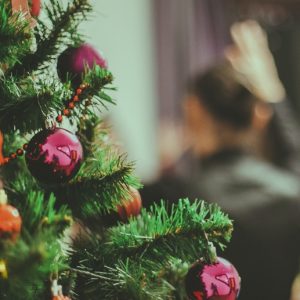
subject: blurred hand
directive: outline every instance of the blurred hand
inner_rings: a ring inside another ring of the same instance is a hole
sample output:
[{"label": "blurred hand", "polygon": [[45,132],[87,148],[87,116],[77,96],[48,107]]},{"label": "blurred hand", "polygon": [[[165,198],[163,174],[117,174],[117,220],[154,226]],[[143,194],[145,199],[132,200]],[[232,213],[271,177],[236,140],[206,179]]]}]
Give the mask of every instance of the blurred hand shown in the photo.
[{"label": "blurred hand", "polygon": [[285,90],[279,78],[276,66],[272,54],[269,49],[266,34],[257,22],[252,20],[249,20],[244,22],[236,23],[231,27],[231,34],[234,44],[226,49],[225,55],[239,75],[242,82],[255,96],[266,102],[277,102],[282,101],[285,97]]},{"label": "blurred hand", "polygon": [[300,300],[300,275],[298,275],[294,281],[291,292],[291,296],[290,300]]}]

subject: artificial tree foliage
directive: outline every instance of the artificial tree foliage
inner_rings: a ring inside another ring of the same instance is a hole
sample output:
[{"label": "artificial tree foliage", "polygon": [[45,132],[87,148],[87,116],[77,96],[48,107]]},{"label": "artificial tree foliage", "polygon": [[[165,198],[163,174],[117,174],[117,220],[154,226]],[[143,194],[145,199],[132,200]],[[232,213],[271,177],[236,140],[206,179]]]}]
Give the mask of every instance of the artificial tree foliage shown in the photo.
[{"label": "artificial tree foliage", "polygon": [[[78,105],[69,119],[82,143],[84,151],[84,161],[76,177],[64,185],[50,186],[42,185],[33,178],[27,168],[23,157],[1,166],[1,177],[10,203],[18,209],[23,220],[21,233],[16,242],[0,240],[0,259],[6,263],[7,276],[0,275],[0,299],[9,300],[51,299],[51,279],[55,276],[63,286],[64,294],[74,299],[186,299],[184,280],[190,265],[200,258],[209,263],[215,260],[214,248],[223,249],[229,241],[232,233],[232,222],[218,207],[199,200],[182,199],[169,208],[165,202],[155,204],[148,210],[142,210],[140,216],[130,218],[127,223],[106,221],[130,195],[130,188],[140,188],[141,184],[134,174],[134,166],[116,147],[109,137],[109,130],[103,126],[100,113],[116,103],[113,97],[113,76],[109,70],[96,66],[86,71],[81,81],[88,86],[79,97],[83,100],[90,99],[94,105],[87,108],[82,104]],[[44,18],[33,28],[22,14],[11,10],[10,1],[6,0],[0,2],[0,129],[4,136],[3,152],[7,155],[30,140],[32,135],[53,123],[57,114],[64,106],[64,101],[74,93],[72,83],[59,81],[55,67],[58,55],[67,47],[75,46],[83,42],[84,38],[77,30],[78,25],[88,17],[93,7],[89,0],[48,0],[43,3]]]}]

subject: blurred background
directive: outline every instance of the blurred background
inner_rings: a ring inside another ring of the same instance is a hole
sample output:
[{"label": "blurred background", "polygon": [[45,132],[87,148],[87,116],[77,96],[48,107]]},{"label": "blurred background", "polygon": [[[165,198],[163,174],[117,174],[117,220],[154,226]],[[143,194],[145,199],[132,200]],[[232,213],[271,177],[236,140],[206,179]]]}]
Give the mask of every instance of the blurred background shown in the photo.
[{"label": "blurred background", "polygon": [[183,141],[179,138],[181,118],[181,105],[187,79],[197,71],[205,69],[223,56],[224,49],[230,43],[229,28],[232,23],[249,18],[253,18],[259,21],[268,34],[271,50],[275,58],[279,73],[294,108],[300,114],[300,41],[300,0],[257,1],[227,0],[128,0],[124,1],[114,0],[96,0],[95,4],[97,16],[83,26],[82,30],[88,37],[89,42],[102,52],[115,76],[115,84],[118,88],[114,95],[118,105],[112,109],[108,117],[116,135],[129,155],[130,159],[136,161],[137,173],[145,183],[153,180],[182,153]]}]

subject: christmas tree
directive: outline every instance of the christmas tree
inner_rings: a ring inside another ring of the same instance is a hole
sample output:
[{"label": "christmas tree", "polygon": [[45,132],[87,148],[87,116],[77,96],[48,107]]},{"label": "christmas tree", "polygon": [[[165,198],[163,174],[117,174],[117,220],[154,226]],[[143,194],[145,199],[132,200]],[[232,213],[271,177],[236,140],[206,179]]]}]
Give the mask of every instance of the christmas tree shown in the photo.
[{"label": "christmas tree", "polygon": [[113,76],[108,69],[105,61],[97,51],[85,42],[77,27],[92,12],[92,6],[88,0],[50,0],[43,3],[44,18],[39,19],[40,0],[3,0],[0,4],[0,131],[0,156],[2,187],[0,194],[0,298],[12,300],[31,299],[222,299],[233,300],[237,298],[240,281],[234,267],[216,255],[215,248],[224,249],[232,234],[232,222],[218,207],[199,200],[182,199],[175,205],[169,207],[163,202],[154,205],[147,211],[141,208],[141,201],[138,191],[141,185],[133,173],[133,166],[117,148],[110,137],[109,131],[101,120],[101,112],[116,102],[113,98]]}]

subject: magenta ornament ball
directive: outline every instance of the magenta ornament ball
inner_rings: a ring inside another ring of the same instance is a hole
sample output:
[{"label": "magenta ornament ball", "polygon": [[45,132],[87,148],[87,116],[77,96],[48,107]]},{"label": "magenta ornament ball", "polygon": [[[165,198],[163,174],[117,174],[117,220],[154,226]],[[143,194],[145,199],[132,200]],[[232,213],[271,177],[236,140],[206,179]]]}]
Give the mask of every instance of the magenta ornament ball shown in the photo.
[{"label": "magenta ornament ball", "polygon": [[106,60],[102,57],[98,51],[89,44],[85,43],[77,47],[69,47],[59,56],[57,64],[57,69],[58,75],[62,82],[66,82],[68,78],[68,74],[72,84],[77,86],[81,84],[83,74],[85,73],[85,67],[92,68],[95,64],[103,68],[107,68],[107,64]]},{"label": "magenta ornament ball", "polygon": [[222,258],[218,257],[216,263],[211,264],[207,264],[200,262],[195,263],[190,269],[186,277],[186,289],[188,296],[190,300],[236,300],[238,297],[240,289],[240,278],[238,273],[234,266],[228,261]]},{"label": "magenta ornament ball", "polygon": [[76,175],[80,168],[83,157],[83,148],[77,136],[67,130],[59,128],[55,128],[53,129],[46,129],[39,132],[35,135],[33,137],[29,143],[26,152],[26,162],[29,170],[34,177],[40,182],[44,184],[59,184],[66,183]]}]

